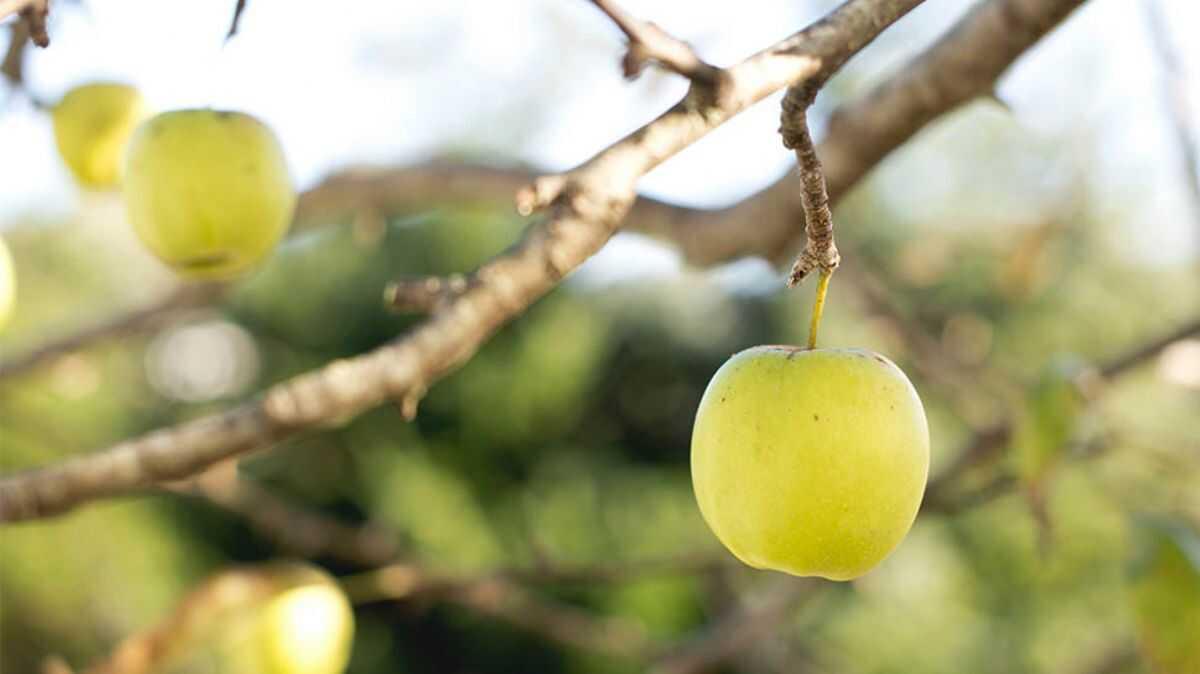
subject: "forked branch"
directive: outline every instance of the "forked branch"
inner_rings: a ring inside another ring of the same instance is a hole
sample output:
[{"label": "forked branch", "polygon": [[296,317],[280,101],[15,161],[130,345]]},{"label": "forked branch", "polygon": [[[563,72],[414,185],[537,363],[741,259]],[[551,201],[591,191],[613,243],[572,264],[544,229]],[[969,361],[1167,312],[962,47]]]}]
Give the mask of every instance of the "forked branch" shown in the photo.
[{"label": "forked branch", "polygon": [[727,94],[717,98],[690,95],[655,119],[568,173],[541,179],[522,193],[526,209],[544,208],[546,217],[510,250],[485,264],[476,273],[477,283],[403,338],[360,356],[338,361],[272,387],[259,399],[231,409],[127,441],[94,454],[80,456],[63,463],[12,475],[0,481],[0,520],[9,521],[49,516],[90,500],[118,495],[155,483],[188,477],[219,461],[270,445],[327,422],[347,419],[390,399],[406,399],[462,365],[493,333],[543,295],[609,241],[633,203],[637,181],[650,170],[772,92],[816,78],[823,81],[888,26],[919,4],[922,0],[849,0],[817,23],[727,69]]}]

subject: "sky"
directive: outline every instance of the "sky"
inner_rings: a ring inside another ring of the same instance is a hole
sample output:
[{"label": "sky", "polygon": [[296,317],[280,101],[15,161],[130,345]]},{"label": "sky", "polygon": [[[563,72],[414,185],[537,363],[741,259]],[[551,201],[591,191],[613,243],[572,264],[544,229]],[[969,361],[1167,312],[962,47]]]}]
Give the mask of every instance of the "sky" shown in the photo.
[{"label": "sky", "polygon": [[[362,0],[337,5],[311,0],[251,0],[237,36],[224,42],[234,2],[167,0],[87,0],[82,5],[58,1],[51,18],[52,47],[33,51],[27,64],[29,87],[42,100],[54,101],[73,85],[104,78],[138,85],[152,108],[211,107],[245,110],[266,120],[279,135],[301,189],[342,167],[358,164],[400,165],[418,162],[448,151],[481,153],[563,170],[581,162],[672,104],[686,87],[678,77],[652,71],[631,84],[620,77],[621,34],[587,2],[580,0],[397,2],[390,0]],[[1148,38],[1142,0],[1092,0],[1061,29],[1024,57],[1001,83],[998,93],[1011,109],[1017,129],[1027,137],[1085,144],[1096,192],[1110,196],[1139,244],[1135,252],[1151,263],[1180,263],[1200,257],[1200,235],[1189,218],[1185,177],[1164,101],[1162,72]],[[708,208],[731,203],[774,181],[792,162],[777,137],[778,97],[774,97],[743,114],[650,174],[641,185],[643,194]],[[738,3],[699,3],[682,0],[625,0],[626,8],[693,43],[703,57],[719,65],[732,63],[819,17],[836,3],[826,0],[744,0]],[[5,90],[0,93],[0,229],[23,217],[69,215],[82,200],[56,156],[48,116]],[[971,4],[966,0],[929,0],[882,37],[846,69],[857,85],[877,81],[925,46]],[[957,186],[953,180],[912,180],[900,158],[879,170],[882,188],[915,217],[943,218],[931,205]],[[1200,45],[1184,27],[1200,25],[1200,4],[1191,0],[1161,0],[1187,73],[1191,108],[1200,115]],[[601,257],[626,256],[634,249],[645,267],[665,271],[678,265],[670,253],[625,239]],[[920,147],[908,159],[953,173],[955,162],[971,161],[942,146]],[[1075,139],[1083,126],[1097,135]],[[1009,206],[1019,208],[1023,200],[1015,193]]]}]

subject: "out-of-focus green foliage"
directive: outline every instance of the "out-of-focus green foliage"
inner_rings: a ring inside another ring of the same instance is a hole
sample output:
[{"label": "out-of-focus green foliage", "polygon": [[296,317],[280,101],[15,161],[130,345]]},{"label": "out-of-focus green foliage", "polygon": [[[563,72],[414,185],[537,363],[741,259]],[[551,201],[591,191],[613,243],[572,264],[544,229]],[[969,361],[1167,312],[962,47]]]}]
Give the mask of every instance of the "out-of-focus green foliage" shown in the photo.
[{"label": "out-of-focus green foliage", "polygon": [[[966,190],[920,220],[888,194],[885,186],[867,184],[839,207],[839,231],[848,262],[833,282],[822,335],[823,345],[873,348],[895,360],[913,379],[930,417],[934,476],[953,460],[980,420],[1019,419],[1015,453],[978,467],[962,486],[1055,475],[1044,505],[1055,532],[1055,546],[1040,550],[1037,526],[1018,489],[949,514],[925,511],[908,539],[877,570],[851,585],[827,588],[813,606],[779,627],[762,657],[840,674],[1088,673],[1134,649],[1139,623],[1126,596],[1125,564],[1134,544],[1125,513],[1135,509],[1200,516],[1197,392],[1167,377],[1156,360],[1109,383],[1087,416],[1104,442],[1087,452],[1063,451],[1078,428],[1063,377],[1048,375],[1055,354],[1069,352],[1092,364],[1177,325],[1200,303],[1193,269],[1136,266],[1111,242],[1116,223],[1083,186],[1063,202],[1035,194],[1040,217],[998,226],[994,202],[1018,201],[1024,180],[997,181],[982,197]],[[605,285],[570,281],[498,333],[462,369],[433,386],[412,423],[389,405],[246,459],[242,471],[274,492],[346,522],[375,521],[401,538],[407,556],[444,571],[468,573],[548,559],[564,563],[608,563],[721,550],[702,524],[692,496],[687,460],[693,414],[712,373],[730,354],[754,344],[803,342],[811,293],[735,290],[711,273],[689,270],[673,277]],[[429,211],[327,225],[298,234],[213,313],[175,316],[176,323],[225,320],[252,334],[259,365],[247,388],[210,400],[175,400],[146,375],[147,347],[162,334],[127,337],[73,354],[27,375],[0,382],[0,466],[5,471],[47,463],[221,407],[285,377],[393,340],[420,318],[385,312],[382,289],[394,277],[463,271],[510,245],[524,225],[502,204],[432,204]],[[101,656],[122,638],[157,621],[205,575],[230,563],[286,556],[242,518],[192,497],[149,493],[0,531],[0,671],[27,672],[48,652],[82,665]],[[142,300],[163,271],[129,242],[111,202],[88,201],[79,223],[29,223],[6,233],[19,275],[18,307],[0,350],[9,355]],[[637,664],[560,645],[453,605],[419,600],[359,606],[351,672],[639,672]],[[535,594],[640,625],[652,639],[680,639],[730,608],[730,596],[755,587],[766,574],[740,569],[731,573],[658,577],[624,585],[590,584],[534,588]],[[1024,159],[1003,154],[1014,132],[996,112],[967,109],[927,141],[949,145],[974,132],[994,140],[961,153],[963,163],[989,156],[1005,168],[950,167],[977,182],[994,170],[1020,176],[1054,148],[1024,147]],[[904,330],[920,331],[961,378],[925,377]],[[851,280],[857,266],[881,278],[895,316],[862,300]],[[314,559],[338,576],[360,570],[333,558]],[[748,655],[729,670],[769,671]],[[1147,674],[1135,661],[1114,673]]]}]

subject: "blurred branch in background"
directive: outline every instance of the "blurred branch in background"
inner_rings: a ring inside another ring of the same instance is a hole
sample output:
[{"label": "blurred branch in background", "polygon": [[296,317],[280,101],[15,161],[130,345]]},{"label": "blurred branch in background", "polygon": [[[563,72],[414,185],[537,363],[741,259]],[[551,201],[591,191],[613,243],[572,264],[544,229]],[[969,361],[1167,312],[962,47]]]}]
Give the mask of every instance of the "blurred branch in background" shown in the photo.
[{"label": "blurred branch in background", "polygon": [[[955,511],[959,509],[958,499],[965,498],[971,503],[977,503],[980,494],[970,494],[950,497],[960,479],[965,473],[998,457],[1007,446],[1012,437],[1015,421],[1011,418],[976,433],[948,467],[930,481],[926,492],[925,509]],[[1200,334],[1200,318],[1188,322],[1176,329],[1130,348],[1084,373],[1075,383],[1085,398],[1093,400],[1102,391],[1094,379],[1099,378],[1100,382],[1110,380],[1146,362],[1174,343]],[[982,488],[980,493],[998,495],[1012,482],[1011,478],[999,476]]]},{"label": "blurred branch in background", "polygon": [[19,22],[25,25],[27,34],[34,44],[43,48],[49,46],[49,38],[46,27],[49,10],[49,0],[0,0],[0,20],[5,18],[15,13],[19,13]]},{"label": "blurred branch in background", "polygon": [[168,483],[163,486],[172,492],[204,498],[220,507],[243,517],[252,528],[289,553],[307,558],[326,556],[348,563],[368,567],[378,566],[395,559],[401,550],[396,539],[380,526],[373,524],[349,525],[315,511],[307,510],[275,494],[248,478],[239,475],[236,461],[228,460],[214,465],[199,475],[177,483]]},{"label": "blurred branch in background", "polygon": [[890,24],[919,4],[919,0],[851,0],[816,24],[728,69],[729,92],[715,98],[694,84],[686,98],[664,114],[566,174],[541,177],[517,195],[519,210],[546,209],[546,218],[531,229],[518,245],[473,272],[477,283],[400,340],[357,357],[339,361],[272,387],[262,398],[225,411],[123,442],[99,453],[75,457],[63,463],[10,476],[0,482],[0,519],[10,521],[51,515],[88,500],[117,495],[155,482],[184,478],[224,459],[254,450],[331,420],[349,418],[388,399],[409,401],[468,360],[486,339],[548,291],[610,239],[635,200],[635,185],[642,175],[768,94],[815,77],[825,79]]},{"label": "blurred branch in background", "polygon": [[675,647],[653,658],[650,671],[656,674],[692,674],[711,670],[727,662],[750,647],[756,642],[774,634],[801,604],[809,600],[829,584],[820,580],[810,579],[782,578],[769,583],[761,596],[754,598],[714,621],[708,628],[690,638],[684,640]]},{"label": "blurred branch in background", "polygon": [[1196,80],[1195,76],[1190,76],[1180,58],[1165,16],[1158,0],[1143,0],[1151,39],[1161,66],[1164,83],[1164,100],[1169,111],[1179,150],[1184,167],[1190,206],[1195,224],[1195,235],[1200,241],[1200,137],[1193,124],[1196,116],[1189,99],[1187,84]]},{"label": "blurred branch in background", "polygon": [[[819,146],[832,200],[836,202],[880,160],[938,116],[978,96],[991,92],[996,80],[1016,58],[1064,19],[1083,0],[1055,0],[1017,9],[1018,0],[992,0],[968,14],[935,45],[865,97],[835,110],[828,135]],[[689,262],[706,265],[745,255],[765,255],[777,259],[788,256],[788,241],[804,230],[803,206],[789,176],[762,192],[730,208],[712,211],[676,206],[640,196],[628,212],[626,228],[673,242]],[[505,201],[536,175],[532,170],[436,162],[397,169],[352,169],[329,177],[300,196],[296,219],[298,226],[369,209],[387,213],[440,201],[471,200]],[[105,335],[103,331],[91,329],[63,340],[74,348]],[[154,310],[150,307],[109,321],[108,326],[138,323],[137,316]],[[26,369],[0,362],[0,378]],[[59,350],[50,345],[47,354]],[[921,348],[918,353],[937,351]]]},{"label": "blurred branch in background", "polygon": [[233,14],[228,31],[226,35],[226,41],[232,38],[238,33],[240,21],[247,6],[247,0],[236,0]]}]

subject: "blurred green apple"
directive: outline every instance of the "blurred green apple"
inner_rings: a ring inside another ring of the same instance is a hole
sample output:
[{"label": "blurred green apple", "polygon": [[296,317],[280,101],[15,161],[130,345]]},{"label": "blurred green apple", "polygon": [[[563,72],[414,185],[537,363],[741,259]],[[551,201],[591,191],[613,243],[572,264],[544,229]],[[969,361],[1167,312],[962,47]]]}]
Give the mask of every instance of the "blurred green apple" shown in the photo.
[{"label": "blurred green apple", "polygon": [[1194,530],[1179,522],[1154,520],[1140,521],[1139,533],[1143,536],[1143,557],[1135,566],[1129,594],[1137,628],[1140,648],[1157,673],[1164,674],[1200,674],[1200,538]]},{"label": "blurred green apple", "polygon": [[3,329],[9,320],[15,307],[16,279],[14,265],[9,251],[3,239],[0,239],[0,329]]},{"label": "blurred green apple", "polygon": [[292,218],[296,197],[281,147],[272,131],[256,118],[243,113],[202,109],[165,112],[143,123],[134,133],[127,156],[124,195],[128,216],[138,236],[157,257],[184,277],[203,279],[229,279],[243,274],[266,258],[286,232]]},{"label": "blurred green apple", "polygon": [[866,574],[893,550],[910,530],[923,496],[929,465],[929,437],[923,406],[912,384],[897,366],[873,352],[854,349],[805,349],[787,346],[759,346],[736,354],[716,372],[701,400],[693,429],[691,463],[694,489],[703,517],[722,543],[738,558],[754,567],[845,581]]},{"label": "blurred green apple", "polygon": [[353,638],[353,611],[344,593],[328,574],[310,565],[294,562],[279,562],[261,566],[235,568],[214,576],[182,602],[176,615],[163,624],[158,646],[161,660],[152,670],[163,674],[208,671],[230,674],[341,674],[348,664]]},{"label": "blurred green apple", "polygon": [[102,188],[115,186],[121,180],[122,158],[128,141],[136,126],[146,116],[146,109],[140,93],[132,86],[115,83],[93,83],[79,86],[69,91],[52,110],[52,120],[57,147],[64,162],[81,185]]}]

